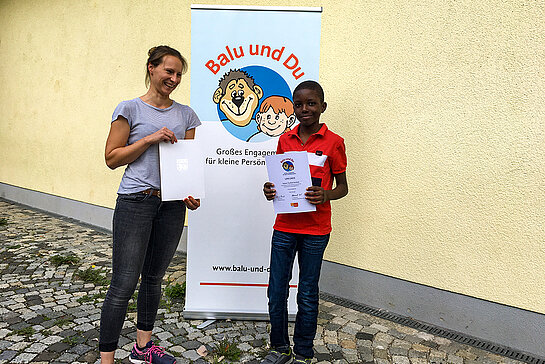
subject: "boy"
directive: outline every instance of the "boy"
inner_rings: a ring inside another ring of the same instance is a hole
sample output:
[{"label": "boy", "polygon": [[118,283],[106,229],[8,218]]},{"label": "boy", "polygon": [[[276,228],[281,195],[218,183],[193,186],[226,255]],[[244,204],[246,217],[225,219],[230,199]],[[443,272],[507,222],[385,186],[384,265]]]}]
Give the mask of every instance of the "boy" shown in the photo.
[{"label": "boy", "polygon": [[268,140],[272,137],[277,137],[287,131],[291,131],[290,127],[295,123],[295,116],[292,101],[282,96],[271,96],[263,100],[259,111],[256,115],[256,120],[258,132],[252,135],[247,141],[250,142],[260,142]]},{"label": "boy", "polygon": [[[294,129],[280,136],[277,148],[277,154],[292,151],[307,151],[308,155],[313,186],[308,187],[304,197],[316,207],[316,211],[294,214],[277,214],[272,240],[270,271],[268,292],[271,329],[271,350],[261,364],[305,363],[310,363],[314,355],[313,342],[317,328],[318,303],[319,297],[318,283],[324,250],[328,242],[331,229],[331,207],[329,201],[344,197],[348,192],[346,173],[346,158],[344,140],[339,136],[328,130],[327,126],[319,122],[320,116],[327,108],[322,87],[315,81],[304,81],[296,87],[293,93],[293,101],[295,114],[300,123]],[[297,298],[298,308],[293,339],[294,345],[292,354],[288,335],[287,302],[293,262],[297,252],[300,272]],[[276,192],[271,182],[266,182],[263,189],[267,200],[274,200]],[[334,178],[336,187],[332,189]]]}]

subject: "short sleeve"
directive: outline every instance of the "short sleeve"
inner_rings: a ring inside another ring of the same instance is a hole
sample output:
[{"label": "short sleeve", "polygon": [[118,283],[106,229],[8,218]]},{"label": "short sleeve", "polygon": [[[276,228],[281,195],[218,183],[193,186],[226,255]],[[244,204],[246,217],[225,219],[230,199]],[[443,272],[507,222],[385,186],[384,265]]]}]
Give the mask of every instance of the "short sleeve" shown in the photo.
[{"label": "short sleeve", "polygon": [[333,174],[338,174],[342,173],[346,171],[347,163],[347,159],[344,141],[341,137],[340,140],[336,143],[330,165],[331,165],[331,170]]},{"label": "short sleeve", "polygon": [[202,124],[201,123],[201,122],[194,110],[192,108],[188,107],[188,117],[186,129],[187,130],[193,129]]},{"label": "short sleeve", "polygon": [[129,125],[132,129],[132,125],[131,110],[130,103],[127,101],[121,101],[116,108],[113,113],[111,122],[115,121],[121,116],[128,120]]},{"label": "short sleeve", "polygon": [[284,153],[284,151],[282,147],[282,138],[283,134],[278,140],[276,154],[280,154]]}]

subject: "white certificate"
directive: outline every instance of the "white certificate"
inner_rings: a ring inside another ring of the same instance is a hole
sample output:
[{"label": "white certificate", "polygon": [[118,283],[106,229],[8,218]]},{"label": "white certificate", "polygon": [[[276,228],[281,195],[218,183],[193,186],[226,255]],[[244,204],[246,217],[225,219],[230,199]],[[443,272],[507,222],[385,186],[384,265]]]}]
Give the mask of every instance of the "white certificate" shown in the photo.
[{"label": "white certificate", "polygon": [[161,192],[161,201],[182,200],[190,196],[197,198],[205,198],[204,181],[204,157],[198,141],[192,139],[190,140],[180,140],[173,144],[163,142],[159,144],[160,168]]},{"label": "white certificate", "polygon": [[316,207],[310,203],[305,198],[306,189],[312,185],[308,157],[307,152],[303,151],[301,152],[289,152],[282,154],[265,156],[269,181],[275,184],[276,195],[273,201],[274,209],[276,213],[293,213],[315,211]]}]

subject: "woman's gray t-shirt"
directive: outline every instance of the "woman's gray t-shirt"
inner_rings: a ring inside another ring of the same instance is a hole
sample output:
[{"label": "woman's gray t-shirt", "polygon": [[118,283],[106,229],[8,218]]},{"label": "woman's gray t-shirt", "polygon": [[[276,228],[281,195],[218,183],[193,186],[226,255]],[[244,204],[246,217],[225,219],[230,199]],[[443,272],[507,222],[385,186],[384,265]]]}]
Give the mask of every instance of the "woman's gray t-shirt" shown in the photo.
[{"label": "woman's gray t-shirt", "polygon": [[[195,128],[201,124],[197,115],[189,106],[180,104],[174,101],[172,105],[164,110],[145,103],[139,97],[131,100],[121,102],[116,108],[112,117],[112,122],[116,120],[121,116],[128,120],[130,131],[127,146],[165,127],[174,132],[177,139],[183,139],[187,130]],[[150,188],[155,189],[160,189],[159,157],[158,144],[152,145],[134,161],[127,165],[118,190],[118,194],[126,194],[139,192]]]}]

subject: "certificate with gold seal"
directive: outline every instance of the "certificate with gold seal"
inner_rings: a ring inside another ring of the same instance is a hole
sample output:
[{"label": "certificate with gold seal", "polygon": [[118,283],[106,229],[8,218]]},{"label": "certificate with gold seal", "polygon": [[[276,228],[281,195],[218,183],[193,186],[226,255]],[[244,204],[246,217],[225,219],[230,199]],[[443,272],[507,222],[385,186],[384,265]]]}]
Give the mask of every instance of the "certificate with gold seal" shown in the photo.
[{"label": "certificate with gold seal", "polygon": [[275,213],[294,213],[316,211],[316,207],[310,203],[305,199],[305,195],[306,189],[312,185],[307,151],[300,152],[288,152],[283,154],[271,155],[265,157],[269,180],[273,184],[276,191],[276,195],[273,201]]}]

